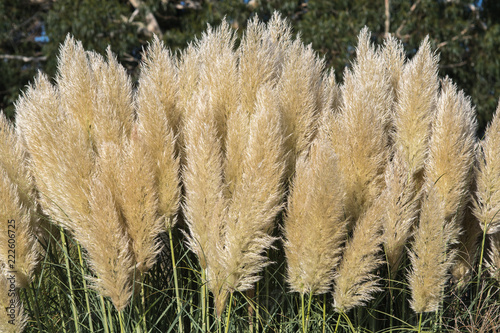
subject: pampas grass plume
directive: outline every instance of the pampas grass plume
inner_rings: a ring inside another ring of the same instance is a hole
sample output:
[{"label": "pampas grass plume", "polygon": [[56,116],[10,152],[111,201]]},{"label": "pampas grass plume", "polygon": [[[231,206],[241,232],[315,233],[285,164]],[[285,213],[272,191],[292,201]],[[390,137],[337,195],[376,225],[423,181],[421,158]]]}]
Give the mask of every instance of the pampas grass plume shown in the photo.
[{"label": "pampas grass plume", "polygon": [[422,204],[420,223],[415,233],[412,251],[410,255],[412,267],[409,277],[410,288],[412,293],[411,307],[418,313],[437,311],[443,297],[443,289],[450,276],[450,270],[454,263],[456,250],[451,247],[458,242],[464,213],[468,200],[468,191],[471,179],[471,170],[474,159],[474,139],[476,123],[474,117],[474,110],[462,92],[458,92],[449,78],[442,81],[442,90],[438,101],[436,117],[433,124],[433,131],[430,141],[429,159],[425,171],[425,185],[426,195]]},{"label": "pampas grass plume", "polygon": [[18,296],[17,292],[13,291],[13,284],[8,273],[4,272],[3,268],[0,268],[0,332],[7,333],[19,333],[23,332],[28,320],[28,316],[24,312],[24,308]]},{"label": "pampas grass plume", "polygon": [[184,211],[189,229],[188,242],[189,248],[197,255],[202,269],[207,269],[207,260],[218,258],[217,245],[220,237],[226,206],[222,176],[222,152],[221,143],[217,133],[217,127],[213,114],[206,108],[205,98],[211,98],[207,95],[197,96],[192,102],[196,109],[188,115],[184,126],[185,135],[185,148],[186,162],[182,174],[184,184],[186,192],[185,197]]},{"label": "pampas grass plume", "polygon": [[374,270],[382,264],[381,247],[382,239],[381,235],[385,201],[380,195],[370,208],[360,217],[355,226],[352,237],[345,247],[340,265],[335,273],[333,293],[334,303],[334,308],[340,312],[346,312],[355,307],[363,305],[374,297],[373,294],[381,290],[378,284],[379,278],[374,274]]},{"label": "pampas grass plume", "polygon": [[114,201],[113,195],[109,189],[105,187],[98,173],[92,178],[91,194],[89,198],[89,205],[91,213],[78,217],[83,227],[75,229],[74,236],[80,242],[87,252],[88,262],[95,274],[95,278],[89,277],[94,287],[102,296],[109,297],[117,310],[121,311],[127,306],[132,293],[132,277],[134,266],[133,252],[130,250],[131,244],[122,223]]},{"label": "pampas grass plume", "polygon": [[394,123],[395,127],[394,144],[395,148],[401,155],[404,162],[408,165],[409,171],[415,178],[417,185],[417,189],[421,188],[422,177],[431,131],[431,125],[434,117],[438,91],[439,86],[437,73],[438,69],[438,57],[431,52],[429,39],[427,37],[421,44],[419,50],[412,60],[405,65],[398,84],[397,95],[397,104],[395,110],[395,118]]},{"label": "pampas grass plume", "polygon": [[400,155],[396,153],[386,169],[385,178],[386,188],[383,193],[386,203],[383,225],[384,233],[383,232],[384,248],[387,262],[389,266],[391,275],[394,276],[400,264],[406,243],[411,236],[412,229],[418,216],[418,203],[419,198],[413,178],[408,167]]},{"label": "pampas grass plume", "polygon": [[[0,243],[2,246],[0,249],[0,263],[7,266],[15,277],[16,287],[27,288],[31,282],[34,269],[36,268],[39,257],[39,245],[34,233],[34,227],[31,223],[31,215],[33,212],[23,205],[18,194],[19,192],[18,188],[10,179],[4,169],[0,167]],[[14,244],[14,252],[10,251],[9,244]],[[12,235],[15,243],[8,242]],[[8,264],[14,262],[14,266],[10,267]],[[13,220],[13,224],[8,222]]]},{"label": "pampas grass plume", "polygon": [[276,92],[269,87],[264,87],[258,91],[256,108],[250,120],[246,149],[244,154],[241,180],[235,188],[233,197],[229,206],[227,222],[225,229],[225,250],[223,254],[225,268],[225,272],[229,275],[226,280],[226,286],[231,292],[235,290],[244,291],[251,288],[259,278],[258,273],[269,263],[268,259],[264,254],[276,239],[270,235],[274,227],[274,220],[281,207],[281,202],[283,194],[282,181],[284,169],[283,156],[283,142],[281,128],[281,119],[277,103]]},{"label": "pampas grass plume", "polygon": [[333,140],[335,152],[339,155],[339,168],[345,180],[346,192],[346,214],[354,221],[366,211],[382,191],[384,179],[383,175],[388,154],[388,135],[386,130],[388,126],[392,100],[391,89],[386,70],[379,54],[370,43],[370,33],[366,27],[360,32],[357,50],[357,58],[352,71],[346,70],[344,74],[344,83],[341,88],[342,96],[341,112],[335,120],[336,124],[332,128],[342,134],[342,138],[337,138]]},{"label": "pampas grass plume", "polygon": [[474,213],[480,223],[482,230],[488,234],[494,234],[500,232],[500,138],[500,100],[494,116],[486,131],[484,140],[480,144],[480,151],[478,159],[476,200],[474,203]]},{"label": "pampas grass plume", "polygon": [[343,187],[337,167],[337,157],[334,153],[329,140],[323,137],[317,137],[312,143],[309,152],[305,152],[297,159],[296,172],[288,202],[287,212],[284,226],[285,250],[288,266],[287,279],[292,291],[303,294],[307,293],[320,294],[328,292],[331,288],[334,276],[334,271],[340,260],[343,243],[347,235],[347,227],[346,222],[343,218]]}]

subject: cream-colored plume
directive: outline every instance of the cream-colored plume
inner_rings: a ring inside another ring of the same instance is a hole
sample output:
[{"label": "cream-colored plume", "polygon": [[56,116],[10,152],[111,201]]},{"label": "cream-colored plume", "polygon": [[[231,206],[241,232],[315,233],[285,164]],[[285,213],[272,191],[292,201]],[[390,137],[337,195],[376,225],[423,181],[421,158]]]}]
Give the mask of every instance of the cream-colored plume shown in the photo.
[{"label": "cream-colored plume", "polygon": [[142,64],[137,95],[137,112],[139,120],[139,133],[145,149],[151,157],[154,177],[155,190],[158,194],[158,214],[163,218],[167,228],[172,228],[175,223],[175,213],[177,212],[180,198],[179,161],[179,156],[176,137],[180,138],[181,113],[176,102],[177,92],[177,69],[172,55],[165,49],[163,44],[155,37],[152,44],[148,48],[146,52],[146,59]]},{"label": "cream-colored plume", "polygon": [[431,125],[434,117],[438,92],[438,56],[432,53],[430,47],[429,39],[427,37],[421,44],[419,50],[412,60],[405,65],[398,87],[397,94],[397,101],[394,124],[395,128],[394,143],[395,149],[402,157],[408,167],[416,182],[417,190],[420,189],[423,178],[422,174],[428,150],[429,141],[431,133]]},{"label": "cream-colored plume", "polygon": [[[52,86],[44,75],[40,74],[17,105],[17,117],[19,133],[29,152],[31,166],[43,210],[55,222],[70,230],[87,251],[90,264],[96,274],[95,285],[102,295],[109,296],[118,310],[125,309],[131,294],[132,275],[135,267],[142,276],[155,262],[159,248],[158,235],[167,227],[173,226],[179,198],[178,161],[175,157],[175,143],[173,131],[162,100],[158,98],[158,79],[148,71],[155,65],[150,63],[141,80],[144,86],[139,93],[137,113],[139,124],[136,119],[131,80],[108,48],[108,60],[95,53],[85,53],[80,44],[68,37],[62,48],[56,87]],[[150,62],[160,61],[161,56],[151,57]]]},{"label": "cream-colored plume", "polygon": [[121,146],[125,139],[129,137],[131,132],[134,115],[132,100],[132,86],[131,81],[124,68],[118,62],[108,46],[107,53],[107,61],[99,54],[92,52],[87,53],[91,70],[96,97],[93,101],[93,116],[91,122],[92,131],[91,131],[93,143],[97,146],[106,143],[111,143]]},{"label": "cream-colored plume", "polygon": [[381,56],[370,43],[370,33],[366,27],[360,32],[357,50],[357,58],[352,71],[346,70],[344,74],[344,83],[341,88],[342,96],[341,112],[335,120],[336,124],[332,125],[333,130],[338,131],[332,134],[335,152],[339,155],[339,168],[345,181],[346,191],[346,215],[354,221],[366,211],[382,191],[384,183],[384,170],[389,151],[388,147],[388,134],[386,130],[389,124],[392,99],[390,82]]},{"label": "cream-colored plume", "polygon": [[471,205],[469,204],[466,209],[462,225],[463,231],[460,235],[457,247],[456,262],[453,267],[451,272],[454,280],[459,288],[466,287],[468,282],[471,278],[474,271],[474,267],[477,260],[480,247],[479,244],[482,232],[479,222],[473,213]]},{"label": "cream-colored plume", "polygon": [[436,188],[431,187],[427,192],[423,200],[422,205],[419,225],[414,234],[414,240],[412,244],[412,250],[409,254],[412,266],[408,277],[412,298],[410,305],[416,313],[429,312],[434,312],[438,310],[443,297],[444,288],[448,280],[450,270],[452,266],[455,255],[455,251],[450,251],[451,244],[455,243],[459,232],[459,229],[454,221],[447,221],[445,217],[445,203],[440,197]]},{"label": "cream-colored plume", "polygon": [[126,144],[122,160],[121,170],[118,187],[120,198],[121,211],[126,222],[126,231],[130,238],[137,270],[141,275],[151,268],[156,261],[156,256],[160,250],[157,237],[164,229],[163,220],[158,217],[158,203],[157,194],[155,186],[155,177],[153,171],[153,163],[151,157],[146,151],[137,133],[133,130],[131,140]]},{"label": "cream-colored plume", "polygon": [[500,233],[489,234],[490,247],[488,253],[488,258],[486,262],[486,266],[488,267],[490,275],[497,281],[500,282]]},{"label": "cream-colored plume", "polygon": [[286,20],[282,19],[276,11],[267,25],[259,21],[257,15],[249,22],[242,38],[241,43],[238,49],[238,83],[242,110],[250,113],[254,111],[257,93],[260,88],[264,85],[274,86],[281,75],[285,53],[291,41],[291,26]]},{"label": "cream-colored plume", "polygon": [[31,209],[36,205],[35,201],[34,184],[29,169],[27,161],[27,154],[21,139],[18,136],[13,126],[6,118],[2,111],[0,114],[0,166],[7,174],[7,175],[18,188],[18,194],[22,204]]},{"label": "cream-colored plume", "polygon": [[340,260],[344,242],[347,236],[347,226],[343,214],[343,185],[337,167],[337,158],[333,151],[330,141],[324,137],[318,136],[313,142],[308,152],[303,152],[297,161],[295,175],[290,195],[288,199],[288,204],[284,227],[285,251],[288,266],[287,279],[292,291],[298,292],[302,294],[308,293],[319,294],[325,293],[331,290],[335,270]]},{"label": "cream-colored plume", "polygon": [[[183,110],[180,109],[178,100],[179,86],[178,68],[174,57],[168,49],[166,49],[162,41],[155,35],[152,42],[147,48],[144,55],[144,59],[141,65],[141,71],[139,79],[139,86],[137,92],[138,114],[145,131],[148,133],[148,140],[159,140],[158,144],[167,139],[162,132],[165,121],[159,118],[166,118],[167,122],[172,129],[174,136],[179,136]],[[162,123],[155,125],[157,121]]]},{"label": "cream-colored plume", "polygon": [[[242,162],[242,170],[241,181],[236,184],[233,196],[228,208],[228,214],[224,229],[224,250],[221,254],[224,266],[225,285],[222,290],[235,291],[244,291],[253,287],[254,283],[261,278],[257,275],[270,262],[264,252],[270,248],[275,239],[270,235],[274,227],[274,220],[281,207],[283,192],[282,184],[283,180],[284,164],[282,124],[275,91],[268,87],[263,87],[257,94],[256,108],[249,122],[247,145]],[[216,295],[217,312],[220,314],[224,306],[225,302]]]},{"label": "cream-colored plume", "polygon": [[399,96],[398,96],[400,85],[401,80],[403,76],[404,67],[405,61],[405,54],[403,44],[397,39],[391,35],[386,39],[384,40],[384,44],[382,50],[382,58],[388,74],[392,89],[393,93],[394,101],[397,101]]},{"label": "cream-colored plume", "polygon": [[39,244],[34,234],[31,218],[32,211],[23,205],[19,196],[19,189],[10,179],[4,169],[0,166],[0,244],[2,244],[0,251],[0,263],[7,266],[4,269],[10,274],[15,276],[15,281],[16,287],[24,288],[28,287],[31,282],[33,272],[37,264],[39,255]]},{"label": "cream-colored plume", "polygon": [[468,202],[471,177],[471,169],[475,158],[474,149],[474,138],[476,126],[473,109],[469,101],[460,90],[460,93],[449,79],[444,79],[442,83],[442,90],[438,101],[436,118],[433,123],[433,131],[430,141],[429,157],[425,170],[425,189],[427,193],[422,204],[420,222],[416,231],[410,256],[412,265],[412,269],[409,276],[410,288],[412,292],[411,306],[417,313],[437,311],[443,297],[443,289],[450,276],[450,270],[454,263],[456,251],[451,247],[458,242],[465,208]]},{"label": "cream-colored plume", "polygon": [[322,109],[322,93],[321,76],[325,66],[324,60],[320,60],[313,50],[311,44],[306,48],[298,37],[295,41],[288,46],[281,76],[278,84],[279,100],[280,109],[282,113],[285,139],[285,150],[288,154],[287,169],[287,178],[291,176],[294,172],[296,158],[308,148],[316,132],[317,119]]},{"label": "cream-colored plume", "polygon": [[457,88],[450,79],[445,78],[442,82],[441,94],[438,101],[436,118],[433,123],[433,132],[430,140],[429,157],[425,169],[426,182],[428,187],[432,186],[436,189],[438,197],[444,202],[444,218],[450,220],[457,215],[456,223],[461,224],[465,207],[469,199],[468,191],[470,187],[472,176],[471,172],[475,158],[475,152],[474,148],[476,127],[475,111],[471,104],[470,99],[466,97],[462,91],[457,92]]},{"label": "cream-colored plume", "polygon": [[322,110],[321,114],[328,113],[333,113],[335,114],[339,112],[341,97],[340,87],[336,82],[334,69],[329,69],[322,74]]},{"label": "cream-colored plume", "polygon": [[412,229],[418,216],[418,203],[419,197],[416,190],[412,175],[407,165],[400,155],[396,153],[386,169],[385,178],[386,187],[384,190],[383,195],[385,202],[385,212],[383,220],[383,234],[384,248],[387,262],[389,266],[391,277],[394,277],[396,272],[399,267],[407,241],[411,236]]},{"label": "cream-colored plume", "polygon": [[[205,100],[210,95],[201,95],[191,101],[196,108],[186,119],[184,130],[185,134],[185,146],[186,164],[183,171],[183,180],[186,192],[185,197],[184,211],[189,229],[188,242],[189,247],[198,257],[202,269],[207,269],[207,260],[214,260],[214,265],[217,265],[217,260],[219,256],[218,247],[223,229],[223,223],[226,212],[226,202],[224,194],[221,141],[218,136],[216,123],[213,111],[208,109]],[[216,267],[210,269],[218,269]]]},{"label": "cream-colored plume", "polygon": [[58,61],[58,71],[56,81],[59,92],[60,103],[63,109],[74,117],[77,123],[81,126],[80,130],[86,133],[88,139],[92,140],[94,130],[92,127],[95,112],[94,103],[97,96],[97,92],[95,80],[96,78],[91,68],[92,67],[81,43],[68,34],[64,42],[61,46]]},{"label": "cream-colored plume", "polygon": [[474,213],[478,220],[483,231],[489,234],[494,234],[500,232],[500,100],[494,116],[486,131],[484,140],[481,143],[481,148],[478,159],[477,182],[476,200],[474,203]]},{"label": "cream-colored plume", "polygon": [[373,294],[381,290],[378,284],[379,279],[374,273],[375,269],[383,263],[381,252],[382,237],[381,237],[383,223],[385,200],[383,196],[379,196],[370,208],[360,217],[355,226],[352,237],[348,242],[344,250],[342,259],[339,267],[335,273],[333,293],[335,311],[346,312],[355,307],[363,305],[374,297]]},{"label": "cream-colored plume", "polygon": [[[94,167],[94,153],[88,135],[73,116],[60,105],[60,93],[57,88],[52,86],[46,77],[41,74],[35,79],[34,84],[28,88],[25,94],[16,105],[16,117],[18,130],[25,143],[31,159],[30,165],[39,194],[39,201],[44,212],[55,222],[71,230],[79,226],[75,222],[75,216],[88,214],[89,180]],[[79,102],[85,103],[84,99]]]},{"label": "cream-colored plume", "polygon": [[0,268],[0,332],[7,333],[22,333],[27,323],[28,318],[24,311],[23,306],[19,298],[15,288],[16,283],[15,278],[11,274],[4,272],[3,268]]},{"label": "cream-colored plume", "polygon": [[105,297],[109,297],[117,310],[122,311],[127,305],[132,294],[132,277],[135,264],[129,238],[124,229],[111,192],[102,182],[99,173],[92,177],[91,192],[89,198],[89,205],[90,213],[78,216],[80,227],[74,230],[74,236],[87,251],[89,265],[96,274],[95,278],[89,278],[99,293]]}]

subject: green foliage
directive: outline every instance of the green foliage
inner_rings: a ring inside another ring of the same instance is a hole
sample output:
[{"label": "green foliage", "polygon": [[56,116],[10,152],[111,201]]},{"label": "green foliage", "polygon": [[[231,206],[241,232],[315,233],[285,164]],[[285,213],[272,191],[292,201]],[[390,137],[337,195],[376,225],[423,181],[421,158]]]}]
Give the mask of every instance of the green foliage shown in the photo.
[{"label": "green foliage", "polygon": [[[425,0],[418,1],[390,0],[390,32],[403,42],[409,58],[413,57],[421,41],[429,34],[433,46],[440,55],[440,76],[449,76],[472,98],[473,104],[477,105],[479,129],[482,132],[496,107],[500,91],[500,68],[497,54],[500,49],[500,20],[500,3],[496,1],[484,1],[482,8],[473,7],[473,2],[466,0],[447,1]],[[384,1],[374,2],[360,0],[335,2],[312,0],[307,5],[308,10],[294,23],[296,31],[301,31],[305,43],[312,42],[314,48],[326,57],[327,61],[337,72],[337,79],[340,79],[345,66],[349,66],[354,54],[355,38],[358,32],[365,24],[370,28],[377,43],[381,43],[385,35],[384,26],[385,14]]]},{"label": "green foliage", "polygon": [[[377,42],[381,42],[385,35],[384,31],[385,9],[383,1],[352,0],[330,1],[315,0],[305,1],[277,1],[273,0],[251,1],[248,5],[241,0],[209,1],[169,1],[151,0],[143,1],[138,14],[128,0],[65,0],[53,1],[8,0],[0,3],[0,54],[17,55],[31,57],[47,56],[47,61],[29,61],[0,59],[0,108],[13,118],[13,103],[21,90],[38,69],[47,72],[51,77],[55,72],[56,55],[60,44],[69,32],[82,41],[85,49],[94,49],[102,54],[108,44],[135,78],[142,48],[151,39],[151,34],[146,28],[146,16],[149,11],[156,18],[166,44],[174,50],[184,48],[186,44],[205,30],[207,24],[218,25],[225,16],[234,28],[242,31],[248,18],[256,14],[265,22],[276,8],[292,22],[295,32],[300,32],[306,44],[311,43],[315,49],[325,56],[328,64],[336,70],[337,80],[341,79],[344,68],[352,62],[357,33],[364,25],[368,26]],[[403,41],[409,58],[414,54],[421,40],[428,34],[441,56],[440,76],[449,75],[472,99],[478,110],[479,130],[483,131],[495,108],[500,94],[500,61],[497,55],[500,45],[500,3],[496,1],[484,1],[481,8],[474,7],[474,2],[467,0],[444,1],[440,0],[390,0],[390,32]],[[39,35],[44,25],[49,39],[47,43],[36,42],[34,38]]]},{"label": "green foliage", "polygon": [[[85,49],[95,50],[99,53],[104,54],[108,44],[123,62],[128,54],[135,54],[137,57],[140,50],[140,36],[136,34],[136,28],[128,21],[130,14],[130,9],[126,1],[114,0],[81,0],[77,1],[67,0],[62,0],[54,2],[44,19],[47,27],[47,33],[51,41],[44,46],[44,54],[53,55],[58,53],[59,45],[63,43],[68,33],[73,35],[77,39],[81,41]],[[55,72],[56,57],[50,56],[47,64],[46,71],[51,74]]]},{"label": "green foliage", "polygon": [[[256,289],[248,293],[234,293],[231,304],[219,320],[215,316],[215,311],[212,296],[208,298],[208,313],[203,317],[201,293],[202,289],[201,274],[196,258],[185,246],[182,233],[176,228],[173,238],[173,250],[179,276],[177,291],[181,302],[180,311],[176,306],[176,293],[168,235],[162,235],[163,249],[155,266],[147,273],[144,284],[145,301],[143,306],[140,293],[141,285],[137,285],[131,304],[124,309],[122,316],[123,329],[120,328],[120,317],[108,299],[103,299],[90,287],[84,276],[92,274],[85,259],[85,254],[79,255],[79,244],[65,233],[66,242],[62,241],[58,229],[44,247],[46,251],[30,288],[21,291],[21,297],[30,318],[25,332],[75,332],[75,322],[81,332],[179,332],[179,321],[183,322],[184,332],[203,332],[204,323],[210,332],[302,332],[301,298],[298,293],[290,293],[285,283],[285,266],[283,249],[279,246],[268,254],[275,263],[266,269]],[[345,313],[337,313],[333,311],[331,294],[313,296],[308,319],[308,332],[416,332],[420,318],[410,309],[408,301],[410,297],[408,286],[403,281],[407,267],[402,267],[392,280],[388,280],[385,270],[378,272],[383,278],[383,290],[368,306]],[[500,329],[498,318],[500,314],[499,287],[484,274],[479,285],[474,280],[461,290],[450,284],[445,292],[447,296],[440,312],[422,315],[422,332],[494,332]],[[77,309],[76,320],[70,308],[73,301]]]}]

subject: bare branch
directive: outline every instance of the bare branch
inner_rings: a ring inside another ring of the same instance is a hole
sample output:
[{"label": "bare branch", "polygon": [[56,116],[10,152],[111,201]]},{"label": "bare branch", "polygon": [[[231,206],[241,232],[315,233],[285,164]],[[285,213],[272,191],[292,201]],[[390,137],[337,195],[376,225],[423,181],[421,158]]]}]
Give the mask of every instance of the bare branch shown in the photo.
[{"label": "bare branch", "polygon": [[[410,35],[401,36],[401,32],[402,30],[405,26],[408,21],[408,19],[405,19],[398,28],[395,33],[396,37],[399,39],[403,40],[403,37],[406,37]],[[421,1],[422,0],[417,0],[411,7],[407,15],[407,17],[411,16],[412,14],[415,10],[418,5]]]},{"label": "bare branch", "polygon": [[437,44],[437,49],[441,48],[445,46],[451,42],[453,42],[459,39],[469,39],[472,37],[470,36],[465,36],[474,25],[472,24],[471,24],[460,32],[459,34],[451,38],[450,40],[441,42],[442,43]]},{"label": "bare branch", "polygon": [[16,55],[2,54],[4,55],[0,55],[0,59],[13,60],[20,60],[24,62],[29,62],[46,61],[47,59],[47,57],[46,56],[36,57],[30,57],[26,56]]}]

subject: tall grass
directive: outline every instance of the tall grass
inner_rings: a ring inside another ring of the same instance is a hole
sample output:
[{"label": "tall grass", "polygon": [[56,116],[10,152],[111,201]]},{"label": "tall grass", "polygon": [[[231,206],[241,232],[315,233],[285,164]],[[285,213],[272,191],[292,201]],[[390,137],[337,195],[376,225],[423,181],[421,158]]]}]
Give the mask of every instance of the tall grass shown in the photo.
[{"label": "tall grass", "polygon": [[173,55],[156,37],[146,49],[137,88],[109,50],[106,57],[86,50],[70,36],[61,48],[57,75],[53,82],[40,73],[18,101],[15,126],[0,116],[0,304],[0,331],[11,332],[419,332],[494,332],[500,330],[499,271],[500,263],[498,141],[499,109],[483,140],[477,139],[474,109],[469,99],[447,78],[438,81],[438,59],[426,37],[413,59],[405,59],[402,43],[391,37],[381,46],[373,45],[367,28],[359,34],[356,59],[339,84],[311,48],[293,36],[288,22],[275,13],[267,24],[253,18],[240,41],[227,22],[209,29],[183,52]]}]

